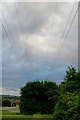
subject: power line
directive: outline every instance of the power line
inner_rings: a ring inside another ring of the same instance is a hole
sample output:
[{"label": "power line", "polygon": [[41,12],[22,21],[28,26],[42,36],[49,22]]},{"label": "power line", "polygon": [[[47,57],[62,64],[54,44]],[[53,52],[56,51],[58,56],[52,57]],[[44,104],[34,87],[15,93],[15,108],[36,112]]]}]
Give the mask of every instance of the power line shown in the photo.
[{"label": "power line", "polygon": [[[4,23],[1,23],[4,30],[10,43],[14,51],[15,52],[18,59],[20,63],[21,63],[21,62],[18,55],[17,54],[15,49],[14,48],[13,44],[11,42],[7,32],[3,24]],[[0,21],[1,21],[1,20],[0,19]]]},{"label": "power line", "polygon": [[[57,1],[55,6],[54,13],[54,17],[52,17],[52,21],[51,30],[53,28],[54,29],[55,17],[56,12],[57,8]],[[51,38],[51,37],[50,36],[50,38]]]},{"label": "power line", "polygon": [[[17,23],[19,23],[20,33],[21,35],[23,32],[23,30],[21,20],[19,14],[19,12],[17,8],[17,4],[15,2],[15,8],[17,16],[19,22]],[[22,38],[24,42],[23,41],[24,44],[24,46],[27,50],[26,41],[24,37],[23,35]],[[27,53],[28,57],[26,58],[29,58],[29,55]]]},{"label": "power line", "polygon": [[[5,32],[10,43],[18,59],[22,69],[23,73],[25,72],[23,66],[22,68],[22,64],[19,57],[16,52],[13,45],[10,40],[11,40],[9,37],[7,32],[5,28],[3,23],[2,22],[0,18],[0,21]],[[22,82],[18,81],[16,82],[20,83]],[[23,83],[25,83],[24,81]]]},{"label": "power line", "polygon": [[[3,13],[2,16],[5,22],[7,28],[8,30],[8,32],[6,31],[4,24],[2,22],[0,18],[0,22],[1,22],[2,26],[6,34],[8,39],[19,61],[20,65],[22,65],[22,69],[24,71],[23,64],[20,58],[17,51],[16,44],[14,48],[13,42],[14,42],[14,40],[12,35],[6,22],[5,18],[4,17]],[[11,35],[11,39],[10,38],[8,34],[9,31],[9,34]],[[12,43],[11,40],[13,41]],[[14,43],[15,44],[15,43]]]},{"label": "power line", "polygon": [[[57,57],[60,53],[65,41],[70,30],[74,20],[76,16],[80,5],[79,5],[77,10],[76,11],[71,23],[67,32],[65,36],[65,38],[62,43],[61,45],[61,47],[59,42],[58,48],[60,46],[60,48],[58,52],[58,54],[56,53],[57,54],[56,58],[57,61]],[[70,18],[72,14],[75,4],[75,2],[71,11],[70,16],[67,23],[62,35],[61,40],[62,40],[66,30],[66,28],[70,20]]]},{"label": "power line", "polygon": [[[58,49],[60,45],[64,35],[66,31],[67,26],[69,22],[72,15],[73,11],[74,8],[76,3],[75,2],[72,8],[71,12],[69,16],[69,18],[66,24],[65,28],[63,32],[60,40],[61,40],[58,45],[57,49]],[[56,51],[56,53],[57,53],[57,52]]]},{"label": "power line", "polygon": [[[54,13],[54,17],[51,18],[53,18],[52,21],[51,29],[54,29],[55,17],[56,12],[57,8],[57,1],[55,6]],[[50,35],[48,47],[47,49],[49,50],[49,45],[51,41],[51,37]],[[48,52],[48,51],[47,50],[47,52]]]},{"label": "power line", "polygon": [[[20,34],[22,34],[23,33],[22,22],[20,17],[18,7],[17,9],[17,4],[15,2],[15,10],[17,11],[15,11],[17,15],[18,22],[20,30]],[[31,46],[26,44],[26,41],[23,34],[22,37],[22,38],[24,45],[25,50],[29,50],[31,47]],[[29,62],[30,58],[30,52],[28,55],[26,51],[25,56],[27,56],[26,60],[27,59]],[[29,66],[30,68],[31,70],[32,64],[31,62]]]}]

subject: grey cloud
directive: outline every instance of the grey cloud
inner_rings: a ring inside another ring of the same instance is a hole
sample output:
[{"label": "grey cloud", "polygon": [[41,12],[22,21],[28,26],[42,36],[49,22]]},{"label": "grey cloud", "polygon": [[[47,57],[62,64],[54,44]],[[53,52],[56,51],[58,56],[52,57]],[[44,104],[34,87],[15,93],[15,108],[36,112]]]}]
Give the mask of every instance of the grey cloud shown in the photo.
[{"label": "grey cloud", "polygon": [[[73,4],[65,3],[57,3],[57,8],[55,13],[55,7],[56,3],[16,3],[16,8],[14,3],[4,3],[3,5],[3,13],[6,20],[6,22],[9,28],[12,35],[12,37],[9,32],[10,31],[7,31],[9,36],[10,37],[10,41],[8,40],[7,35],[6,35],[4,30],[2,31],[3,33],[3,44],[2,49],[3,54],[2,55],[3,59],[3,63],[2,65],[3,69],[2,73],[3,77],[3,87],[11,89],[12,88],[16,89],[20,87],[21,86],[25,85],[26,82],[31,81],[38,79],[43,80],[50,80],[54,81],[58,84],[63,80],[65,75],[64,71],[66,70],[66,65],[72,64],[77,66],[77,23],[76,21],[75,24],[72,28],[68,37],[65,42],[60,54],[56,57],[58,57],[57,62],[55,57],[56,55],[56,49],[58,52],[59,48],[57,49],[58,43],[59,45],[60,38],[64,29],[68,16]],[[3,18],[3,22],[5,26],[6,30],[8,29],[7,28]],[[75,37],[73,36],[74,32],[76,34]],[[75,41],[75,45],[73,45],[73,41]],[[53,21],[55,17],[55,21],[53,23]],[[14,50],[15,51],[17,52],[15,54]],[[19,20],[18,20],[18,18],[19,16]],[[20,19],[20,25],[19,22]],[[21,26],[21,31],[20,29]],[[13,35],[13,40],[12,38]]]}]

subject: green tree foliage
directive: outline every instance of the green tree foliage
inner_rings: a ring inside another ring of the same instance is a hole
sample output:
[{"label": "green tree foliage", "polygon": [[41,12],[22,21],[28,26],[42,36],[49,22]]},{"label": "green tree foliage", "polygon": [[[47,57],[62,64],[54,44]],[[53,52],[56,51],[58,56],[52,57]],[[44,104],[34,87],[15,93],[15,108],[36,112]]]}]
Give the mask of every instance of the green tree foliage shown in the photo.
[{"label": "green tree foliage", "polygon": [[41,81],[43,82],[37,81],[33,81],[35,82],[29,82],[22,88],[21,89],[21,96],[20,109],[21,113],[30,114],[38,113],[45,114],[49,114],[53,113],[53,109],[57,101],[58,97],[58,85],[57,87],[56,83],[49,81],[43,81],[45,82]]},{"label": "green tree foliage", "polygon": [[11,106],[11,102],[10,101],[5,99],[5,100],[2,101],[2,106],[5,106],[10,107]]},{"label": "green tree foliage", "polygon": [[63,93],[67,91],[68,92],[73,92],[80,88],[80,71],[78,72],[76,72],[76,69],[74,67],[70,66],[69,68],[68,66],[68,71],[66,71],[66,75],[63,82],[61,83],[59,87],[60,87],[61,93],[63,92]]},{"label": "green tree foliage", "polygon": [[68,71],[66,71],[66,75],[63,82],[59,85],[59,87],[60,95],[57,103],[54,109],[55,109],[54,112],[53,116],[54,120],[80,120],[80,71],[78,72],[76,72],[76,69],[74,67],[70,66],[69,68],[68,66]]},{"label": "green tree foliage", "polygon": [[73,66],[69,66],[67,72],[66,70],[66,75],[64,79],[65,82],[73,81],[76,80],[76,74],[77,74],[76,70]]},{"label": "green tree foliage", "polygon": [[21,95],[20,110],[22,113],[29,114],[39,113],[44,114],[49,114],[53,113],[53,119],[56,120],[80,120],[80,71],[77,72],[75,68],[73,66],[69,66],[65,76],[64,80],[59,86],[59,88],[56,84],[56,83],[48,81],[41,82],[39,81],[29,82],[22,88],[21,89]]},{"label": "green tree foliage", "polygon": [[55,111],[53,116],[54,118],[54,120],[69,120],[67,119],[72,120],[80,120],[80,97],[76,92],[72,93],[67,92],[67,93],[61,96],[60,97],[60,98],[55,107]]}]

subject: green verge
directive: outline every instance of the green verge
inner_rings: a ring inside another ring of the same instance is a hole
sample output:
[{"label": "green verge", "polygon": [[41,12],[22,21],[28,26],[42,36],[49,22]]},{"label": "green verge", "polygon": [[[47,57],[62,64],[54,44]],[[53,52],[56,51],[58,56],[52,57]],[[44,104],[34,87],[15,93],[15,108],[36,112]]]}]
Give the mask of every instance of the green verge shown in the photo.
[{"label": "green verge", "polygon": [[[50,118],[52,118],[52,115],[47,115],[47,114],[42,115],[38,113],[38,114],[34,114],[34,115],[23,115],[19,113],[9,112],[8,110],[0,110],[0,113],[1,113],[1,111],[2,111],[2,115],[3,115],[1,120],[23,120],[26,119],[26,120],[36,120],[36,119],[39,119],[42,120],[45,119],[46,120],[46,119],[49,119],[50,120]],[[0,115],[1,115],[1,114]]]},{"label": "green verge", "polygon": [[48,118],[46,119],[51,118],[53,117],[50,115],[41,115],[37,114],[35,115],[10,115],[12,116],[8,115],[10,116],[5,115],[1,117],[4,118],[29,118],[33,119],[40,118],[38,119]]}]

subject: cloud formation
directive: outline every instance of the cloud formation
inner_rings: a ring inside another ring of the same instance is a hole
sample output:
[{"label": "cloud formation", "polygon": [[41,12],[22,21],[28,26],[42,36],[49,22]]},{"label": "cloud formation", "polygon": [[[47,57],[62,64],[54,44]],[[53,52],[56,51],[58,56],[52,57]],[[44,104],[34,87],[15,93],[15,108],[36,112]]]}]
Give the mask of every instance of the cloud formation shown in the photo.
[{"label": "cloud formation", "polygon": [[[40,80],[50,80],[55,81],[58,85],[63,79],[65,74],[64,71],[66,70],[66,66],[71,64],[77,67],[78,51],[78,42],[77,19],[77,15],[76,17],[70,31],[64,44],[59,54],[60,46],[63,42],[65,39],[65,33],[63,39],[61,39],[62,34],[65,28],[67,26],[66,33],[69,27],[76,10],[77,6],[77,3],[75,6],[72,13],[69,24],[66,26],[66,24],[69,18],[70,13],[74,3],[45,3],[26,3],[22,2],[24,3],[3,3],[3,11],[2,9],[3,15],[3,22],[5,29],[3,27],[3,35],[2,33],[3,44],[2,48],[3,52],[2,56],[3,58],[3,63],[2,65],[3,69],[2,74],[3,88],[4,94],[8,94],[7,92],[9,91],[9,95],[10,94],[15,94],[14,89],[18,91],[19,88],[24,86],[26,82],[35,80],[39,79]],[[7,31],[8,35],[4,32]],[[19,94],[19,92],[16,93]]]}]

